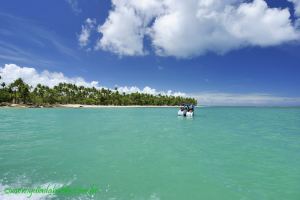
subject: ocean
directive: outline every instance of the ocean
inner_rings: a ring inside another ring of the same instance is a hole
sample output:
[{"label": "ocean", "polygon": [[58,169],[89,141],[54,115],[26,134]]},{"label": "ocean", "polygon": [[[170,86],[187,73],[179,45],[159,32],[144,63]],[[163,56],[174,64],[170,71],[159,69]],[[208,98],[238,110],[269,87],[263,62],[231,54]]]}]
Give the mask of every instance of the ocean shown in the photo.
[{"label": "ocean", "polygon": [[[197,108],[193,118],[177,117],[177,108],[58,108],[28,109],[6,108],[0,109],[0,199],[90,199],[113,200],[272,200],[300,200],[300,108],[212,107]],[[18,187],[37,192],[30,195],[26,192],[17,192]],[[48,188],[47,192],[38,192],[37,188]],[[93,194],[90,188],[98,189]]]}]

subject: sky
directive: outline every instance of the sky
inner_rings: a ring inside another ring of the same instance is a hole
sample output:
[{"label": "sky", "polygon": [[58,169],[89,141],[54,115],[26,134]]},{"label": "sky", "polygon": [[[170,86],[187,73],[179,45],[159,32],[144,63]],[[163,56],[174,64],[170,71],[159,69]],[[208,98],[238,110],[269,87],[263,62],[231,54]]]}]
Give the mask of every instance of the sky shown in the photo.
[{"label": "sky", "polygon": [[20,77],[33,86],[39,83],[51,86],[63,81],[90,87],[102,87],[113,88],[117,86],[120,92],[141,92],[155,94],[161,93],[171,95],[191,96],[197,98],[200,105],[300,105],[300,0],[185,0],[88,0],[50,0],[46,1],[34,0],[21,1],[13,0],[2,0],[0,8],[0,74],[3,80],[8,83]]}]

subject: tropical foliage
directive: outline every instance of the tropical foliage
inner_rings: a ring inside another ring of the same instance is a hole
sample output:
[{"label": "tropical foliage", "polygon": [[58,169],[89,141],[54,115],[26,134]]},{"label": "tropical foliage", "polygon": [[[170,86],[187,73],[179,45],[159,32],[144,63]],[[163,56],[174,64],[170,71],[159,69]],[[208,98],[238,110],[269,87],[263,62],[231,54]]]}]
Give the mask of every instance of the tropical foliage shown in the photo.
[{"label": "tropical foliage", "polygon": [[157,94],[159,95],[154,95],[142,93],[133,93],[129,94],[123,93],[119,93],[117,89],[113,90],[103,88],[99,89],[94,87],[90,88],[68,83],[60,83],[52,88],[39,84],[35,87],[31,87],[20,78],[8,85],[0,82],[1,86],[0,91],[0,102],[6,102],[38,105],[67,104],[77,104],[100,105],[179,105],[183,103],[197,104],[196,100],[192,98],[165,95]]}]

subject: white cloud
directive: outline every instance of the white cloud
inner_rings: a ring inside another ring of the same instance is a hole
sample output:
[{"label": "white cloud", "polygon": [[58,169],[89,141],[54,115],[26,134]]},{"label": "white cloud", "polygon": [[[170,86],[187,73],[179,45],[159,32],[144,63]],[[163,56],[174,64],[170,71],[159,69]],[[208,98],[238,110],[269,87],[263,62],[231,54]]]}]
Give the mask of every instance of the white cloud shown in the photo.
[{"label": "white cloud", "polygon": [[293,3],[294,4],[295,14],[296,16],[300,16],[300,0],[287,0]]},{"label": "white cloud", "polygon": [[132,0],[112,0],[113,10],[109,14],[108,18],[103,25],[99,26],[98,32],[102,34],[102,38],[100,38],[96,46],[96,49],[102,49],[110,51],[120,55],[127,55],[131,56],[136,55],[144,55],[148,52],[144,49],[143,44],[144,37],[147,32],[147,27],[153,18],[163,11],[162,1],[158,0],[138,0],[140,1]]},{"label": "white cloud", "polygon": [[269,106],[292,105],[290,106],[296,105],[300,105],[300,97],[288,97],[276,96],[268,94],[244,94],[222,93],[217,93],[203,92],[205,93],[200,93],[192,95],[191,96],[197,99],[199,105],[220,106]]},{"label": "white cloud", "polygon": [[294,14],[295,15],[293,16],[298,17],[295,21],[295,28],[296,26],[299,30],[300,28],[300,18],[299,20],[300,14],[300,0],[287,0],[291,2],[292,2],[294,6],[294,11],[295,9]]},{"label": "white cloud", "polygon": [[22,78],[25,82],[32,86],[36,86],[38,83],[52,87],[62,82],[75,84],[79,86],[80,85],[88,87],[99,87],[99,85],[97,81],[88,82],[83,79],[84,78],[78,77],[66,77],[63,73],[59,72],[50,72],[46,70],[41,72],[38,72],[35,68],[29,67],[21,67],[15,64],[5,64],[4,67],[0,67],[0,76],[2,77],[1,81],[3,81],[8,84],[12,82],[18,78]]},{"label": "white cloud", "polygon": [[104,24],[98,27],[98,32],[102,34],[102,36],[99,40],[96,46],[96,49],[102,49],[113,52],[119,55],[131,55],[129,56],[138,55],[144,55],[148,52],[144,48],[143,43],[144,37],[147,32],[147,27],[153,18],[159,14],[163,12],[162,0],[138,0],[140,1],[132,0],[112,0],[113,9],[110,13]]},{"label": "white cloud", "polygon": [[[216,105],[233,106],[241,106],[245,105],[256,106],[267,105],[271,106],[286,105],[300,105],[300,97],[288,97],[276,96],[268,94],[245,94],[223,93],[204,92],[195,94],[188,94],[181,92],[174,92],[170,90],[166,91],[158,91],[154,88],[147,86],[141,89],[135,86],[120,86],[117,90],[121,93],[125,92],[127,94],[136,92],[141,93],[145,93],[155,95],[161,94],[164,95],[169,95],[187,97],[192,97],[197,99],[199,105],[208,105],[212,106]],[[4,81],[4,82],[8,84],[12,82],[18,78],[22,78],[24,81],[30,85],[35,86],[39,83],[52,87],[62,82],[75,84],[79,86],[102,88],[97,81],[88,82],[84,78],[80,77],[66,77],[63,73],[59,72],[52,72],[46,71],[38,72],[35,68],[29,67],[21,67],[15,64],[6,64],[2,67],[0,67],[0,75],[2,78],[0,82]]]},{"label": "white cloud", "polygon": [[75,14],[78,14],[82,12],[83,11],[79,8],[78,1],[76,0],[66,0],[66,1],[70,6],[72,10]]},{"label": "white cloud", "polygon": [[91,33],[91,32],[95,27],[96,23],[96,19],[93,19],[87,18],[81,28],[81,32],[79,36],[78,37],[79,45],[82,47],[86,46],[88,44]]},{"label": "white cloud", "polygon": [[162,95],[166,95],[171,96],[169,95],[175,96],[179,96],[186,97],[187,95],[185,93],[181,92],[173,92],[170,90],[166,91],[168,92],[162,91],[158,91],[155,89],[148,86],[147,86],[142,89],[139,88],[135,86],[127,87],[129,86],[120,86],[122,87],[118,87],[118,92],[123,93],[123,92],[128,94],[138,92],[138,93],[142,93],[156,95],[160,94]]},{"label": "white cloud", "polygon": [[[59,72],[50,72],[46,70],[39,73],[35,68],[29,67],[22,67],[15,64],[6,64],[2,67],[0,67],[0,75],[2,78],[0,82],[4,81],[7,84],[9,84],[16,80],[16,79],[21,78],[27,83],[32,86],[36,86],[38,84],[46,85],[50,87],[57,85],[62,82],[66,83],[70,83],[74,84],[78,86],[92,87],[101,88],[105,88],[107,87],[100,86],[98,81],[94,81],[88,82],[84,78],[80,77],[66,77],[63,73]],[[134,86],[123,86],[117,88],[120,93],[125,92],[127,94],[136,92],[149,94],[156,95],[160,94],[164,95],[185,96],[187,94],[180,92],[173,92],[170,90],[166,92],[164,91],[158,91],[155,89],[147,86],[142,89],[138,87]]]},{"label": "white cloud", "polygon": [[[208,52],[223,53],[227,52],[231,50],[248,46],[260,46],[262,47],[276,45],[295,40],[299,40],[299,31],[291,22],[289,9],[274,8],[270,8],[264,0],[257,0],[245,2],[241,0],[188,0],[184,1],[178,0],[143,0],[139,1],[129,0],[112,0],[113,9],[110,12],[108,17],[103,25],[99,26],[98,31],[102,35],[97,44],[97,49],[103,49],[121,55],[144,55],[146,51],[143,42],[146,37],[150,38],[153,47],[158,55],[179,57],[183,58],[201,55]],[[299,0],[289,0],[295,2],[296,13],[299,14]]]},{"label": "white cloud", "polygon": [[143,43],[144,31],[144,27],[143,20],[139,17],[138,17],[136,12],[134,8],[130,7],[123,1],[114,0],[113,3],[114,7],[114,11],[111,11],[108,18],[104,24],[98,28],[98,32],[102,34],[102,38],[98,42],[96,46],[96,50],[101,48],[105,50],[113,52],[120,55],[144,55]]}]

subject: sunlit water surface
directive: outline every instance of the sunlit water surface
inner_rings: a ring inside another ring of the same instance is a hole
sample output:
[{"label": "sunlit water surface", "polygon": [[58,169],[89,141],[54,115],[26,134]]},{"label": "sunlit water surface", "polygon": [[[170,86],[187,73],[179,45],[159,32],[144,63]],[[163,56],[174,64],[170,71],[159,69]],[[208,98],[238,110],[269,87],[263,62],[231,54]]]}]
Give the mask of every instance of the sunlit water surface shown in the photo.
[{"label": "sunlit water surface", "polygon": [[252,108],[213,107],[209,108],[197,108],[195,118],[176,117],[177,108],[121,108],[77,109],[0,109],[0,199],[24,199],[25,195],[17,194],[5,194],[5,188],[24,187],[60,187],[64,186],[88,188],[92,185],[102,190],[94,195],[85,194],[69,195],[35,194],[30,199],[82,199],[125,200],[282,200],[300,200],[300,108]]}]

